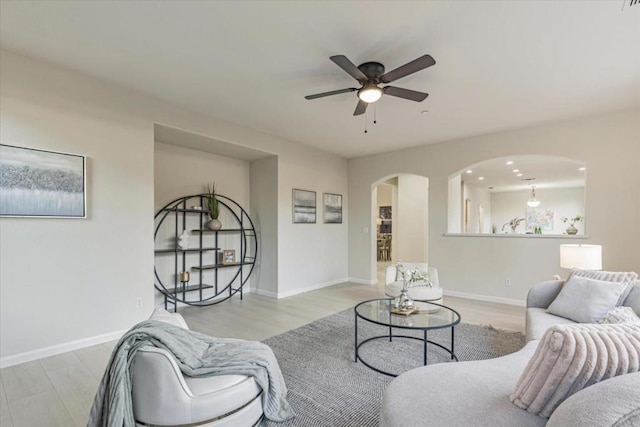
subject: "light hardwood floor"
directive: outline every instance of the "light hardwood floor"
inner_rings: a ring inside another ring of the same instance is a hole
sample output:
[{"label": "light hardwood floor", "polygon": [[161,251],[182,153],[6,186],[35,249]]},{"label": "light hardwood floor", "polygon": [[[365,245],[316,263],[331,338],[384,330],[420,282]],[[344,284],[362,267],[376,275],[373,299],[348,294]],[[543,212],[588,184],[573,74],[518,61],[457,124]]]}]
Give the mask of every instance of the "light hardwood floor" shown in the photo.
[{"label": "light hardwood floor", "polygon": [[[0,427],[42,427],[57,426],[64,427],[85,427],[94,395],[115,342],[111,342],[7,368],[0,370]],[[251,294],[245,295],[243,301],[236,297],[230,300],[214,306],[197,308],[189,307],[179,309],[185,318],[191,329],[215,336],[260,340],[285,332],[332,314],[347,309],[364,300],[383,296],[383,263],[379,267],[379,285],[341,284],[278,300]],[[525,308],[521,307],[449,297],[445,297],[445,304],[460,312],[463,322],[489,324],[497,328],[524,331]]]}]

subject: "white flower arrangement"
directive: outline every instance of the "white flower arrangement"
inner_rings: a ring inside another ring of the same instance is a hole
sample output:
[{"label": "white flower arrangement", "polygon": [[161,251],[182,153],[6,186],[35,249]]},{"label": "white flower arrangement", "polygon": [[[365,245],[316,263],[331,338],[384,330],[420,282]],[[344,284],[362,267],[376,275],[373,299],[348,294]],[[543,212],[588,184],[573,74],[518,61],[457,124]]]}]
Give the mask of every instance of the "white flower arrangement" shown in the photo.
[{"label": "white flower arrangement", "polygon": [[406,270],[402,261],[398,260],[397,263],[397,269],[400,273],[404,282],[407,282],[407,287],[413,286],[418,282],[424,282],[423,286],[432,287],[432,284],[429,279],[429,274],[421,271],[417,269]]}]

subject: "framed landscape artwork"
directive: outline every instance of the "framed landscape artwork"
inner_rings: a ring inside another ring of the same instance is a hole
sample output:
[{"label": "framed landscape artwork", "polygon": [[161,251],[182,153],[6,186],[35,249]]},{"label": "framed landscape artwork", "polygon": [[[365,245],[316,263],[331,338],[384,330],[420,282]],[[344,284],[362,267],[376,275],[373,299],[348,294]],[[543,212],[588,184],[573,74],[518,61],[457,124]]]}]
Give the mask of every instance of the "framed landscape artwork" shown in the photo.
[{"label": "framed landscape artwork", "polygon": [[38,217],[59,218],[86,218],[86,156],[48,151],[0,144],[0,216]]},{"label": "framed landscape artwork", "polygon": [[329,223],[342,224],[342,194],[323,193],[323,223]]},{"label": "framed landscape artwork", "polygon": [[316,223],[316,191],[310,191],[297,189],[293,189],[293,193],[292,197],[293,201],[293,223]]}]

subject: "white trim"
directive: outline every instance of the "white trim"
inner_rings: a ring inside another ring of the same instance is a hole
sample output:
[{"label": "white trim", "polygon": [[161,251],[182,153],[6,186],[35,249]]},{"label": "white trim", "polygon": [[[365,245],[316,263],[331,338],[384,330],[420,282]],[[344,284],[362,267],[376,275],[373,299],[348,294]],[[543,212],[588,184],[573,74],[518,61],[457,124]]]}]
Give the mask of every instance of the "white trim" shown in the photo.
[{"label": "white trim", "polygon": [[[348,278],[341,278],[330,281],[317,284],[302,288],[298,288],[290,291],[284,292],[279,292],[275,295],[271,292],[268,293],[271,295],[262,294],[268,296],[272,296],[278,299],[284,298],[315,290],[339,284],[348,282]],[[257,292],[260,294],[260,291]]]},{"label": "white trim", "polygon": [[119,339],[128,330],[123,330],[69,342],[27,352],[1,358],[0,361],[0,368],[3,368],[40,359],[52,356],[111,341]]},{"label": "white trim", "polygon": [[521,300],[499,297],[490,296],[463,292],[444,290],[444,295],[449,296],[482,301],[492,302],[517,306],[526,307],[526,300]]},{"label": "white trim", "polygon": [[252,290],[252,293],[259,295],[268,297],[273,298],[277,298],[277,293],[275,292],[259,289],[255,289],[257,290]]},{"label": "white trim", "polygon": [[348,282],[358,284],[372,285],[376,285],[377,284],[377,280],[373,280],[354,278],[350,278],[349,277]]}]

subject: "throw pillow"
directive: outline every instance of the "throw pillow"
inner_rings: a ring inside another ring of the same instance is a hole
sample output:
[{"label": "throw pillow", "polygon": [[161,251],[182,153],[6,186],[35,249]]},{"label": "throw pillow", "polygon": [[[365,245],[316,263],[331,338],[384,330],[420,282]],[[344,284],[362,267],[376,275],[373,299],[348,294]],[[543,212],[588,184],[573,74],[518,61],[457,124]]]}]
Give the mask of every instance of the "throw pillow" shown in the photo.
[{"label": "throw pillow", "polygon": [[625,374],[640,371],[640,325],[630,324],[601,325],[589,324],[555,325],[548,329],[520,377],[510,399],[515,405],[537,415],[548,418],[565,399],[582,389],[606,379]]},{"label": "throw pillow", "polygon": [[567,281],[569,280],[574,276],[584,277],[599,280],[610,282],[632,282],[639,278],[637,272],[621,272],[599,271],[588,270],[572,269],[568,276]]},{"label": "throw pillow", "polygon": [[636,323],[640,324],[640,317],[636,315],[632,308],[630,307],[619,306],[614,308],[607,313],[598,323],[605,324],[632,323]]},{"label": "throw pillow", "polygon": [[627,283],[608,282],[586,278],[584,277],[574,276],[565,283],[560,292],[556,298],[547,309],[549,313],[572,320],[579,323],[595,323],[601,319],[607,312],[621,303],[621,297],[626,295],[629,292],[631,284]]}]

